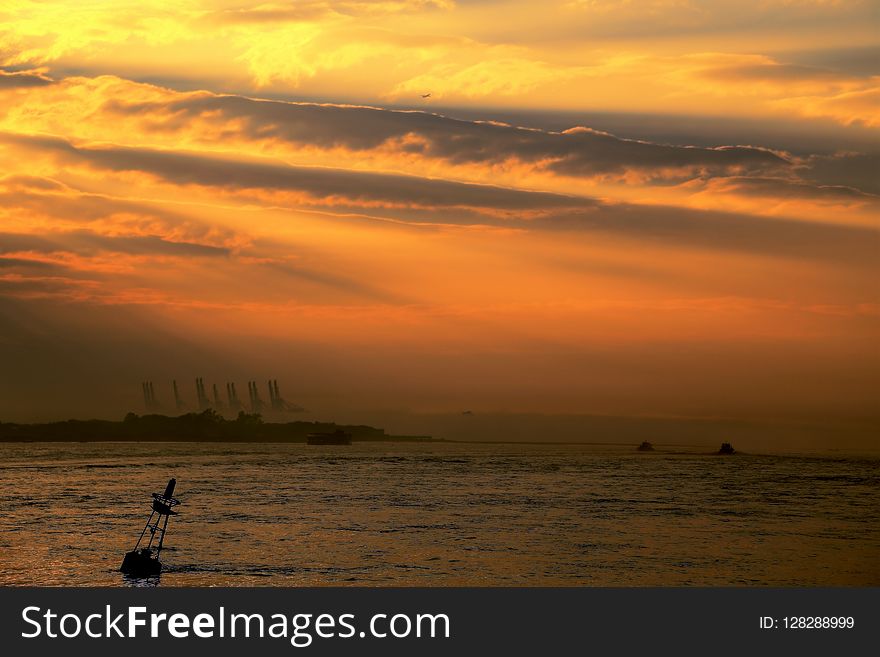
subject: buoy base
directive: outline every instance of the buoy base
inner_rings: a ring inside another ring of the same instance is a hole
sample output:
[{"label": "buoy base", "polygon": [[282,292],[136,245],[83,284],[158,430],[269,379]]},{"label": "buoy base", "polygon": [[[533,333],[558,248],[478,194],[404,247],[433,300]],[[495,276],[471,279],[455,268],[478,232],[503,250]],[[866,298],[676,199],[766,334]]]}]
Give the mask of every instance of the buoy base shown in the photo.
[{"label": "buoy base", "polygon": [[149,549],[143,549],[139,551],[134,550],[125,554],[123,562],[120,568],[121,572],[134,577],[147,577],[159,575],[161,571],[161,563],[158,558],[154,557]]}]

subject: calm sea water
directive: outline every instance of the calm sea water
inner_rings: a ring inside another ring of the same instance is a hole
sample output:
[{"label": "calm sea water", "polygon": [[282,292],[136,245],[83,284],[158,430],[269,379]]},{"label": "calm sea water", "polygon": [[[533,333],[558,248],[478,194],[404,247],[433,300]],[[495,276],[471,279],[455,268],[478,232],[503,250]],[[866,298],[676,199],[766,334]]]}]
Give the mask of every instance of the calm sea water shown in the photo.
[{"label": "calm sea water", "polygon": [[880,585],[880,458],[835,455],[723,457],[684,453],[639,454],[628,447],[439,444],[356,444],[352,446],[56,443],[0,445],[0,585],[135,585],[116,571],[126,550],[130,550],[146,519],[150,492],[163,490],[169,476],[177,477],[180,515],[170,520],[161,578],[146,583],[178,586],[263,585]]}]

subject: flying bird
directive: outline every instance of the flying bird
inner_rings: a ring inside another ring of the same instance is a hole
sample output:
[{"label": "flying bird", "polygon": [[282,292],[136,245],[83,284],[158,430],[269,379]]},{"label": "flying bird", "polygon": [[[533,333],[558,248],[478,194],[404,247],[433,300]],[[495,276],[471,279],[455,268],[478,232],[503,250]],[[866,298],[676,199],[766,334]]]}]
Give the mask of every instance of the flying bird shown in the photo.
[{"label": "flying bird", "polygon": [[422,97],[420,98],[426,99],[432,96],[431,92],[429,92],[420,96]]}]

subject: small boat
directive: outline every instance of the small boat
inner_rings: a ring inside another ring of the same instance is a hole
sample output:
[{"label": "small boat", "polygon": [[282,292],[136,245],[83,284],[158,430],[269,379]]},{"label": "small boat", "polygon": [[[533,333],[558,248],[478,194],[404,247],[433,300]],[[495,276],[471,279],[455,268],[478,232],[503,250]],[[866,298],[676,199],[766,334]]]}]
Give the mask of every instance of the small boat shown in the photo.
[{"label": "small boat", "polygon": [[636,449],[643,452],[654,451],[653,444],[648,441],[643,441]]},{"label": "small boat", "polygon": [[333,432],[321,432],[311,433],[307,435],[307,445],[351,445],[352,439],[351,434],[340,429],[337,429]]},{"label": "small boat", "polygon": [[720,448],[717,453],[723,455],[729,455],[737,453],[732,446],[732,444],[728,442],[723,442]]}]

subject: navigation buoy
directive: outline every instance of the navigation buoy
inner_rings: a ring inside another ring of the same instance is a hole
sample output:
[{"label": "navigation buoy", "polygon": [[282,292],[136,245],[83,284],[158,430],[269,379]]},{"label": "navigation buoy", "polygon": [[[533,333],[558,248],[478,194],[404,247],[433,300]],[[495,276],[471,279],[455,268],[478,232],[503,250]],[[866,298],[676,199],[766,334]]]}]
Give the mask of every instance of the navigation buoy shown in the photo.
[{"label": "navigation buoy", "polygon": [[[151,513],[133,550],[125,554],[120,570],[121,572],[134,577],[147,577],[159,575],[161,571],[161,563],[159,559],[170,515],[177,515],[173,507],[181,503],[173,497],[176,481],[173,477],[168,483],[164,493],[152,493]],[[149,529],[150,538],[142,548],[141,545]]]}]

